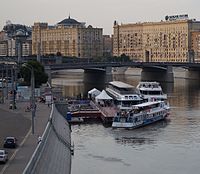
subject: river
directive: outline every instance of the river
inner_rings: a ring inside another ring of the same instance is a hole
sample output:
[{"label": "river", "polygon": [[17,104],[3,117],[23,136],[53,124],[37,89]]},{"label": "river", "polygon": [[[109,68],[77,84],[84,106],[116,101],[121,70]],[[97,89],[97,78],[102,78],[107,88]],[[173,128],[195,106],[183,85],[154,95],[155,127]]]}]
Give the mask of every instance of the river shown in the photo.
[{"label": "river", "polygon": [[[194,80],[190,80],[177,77],[174,83],[162,83],[163,91],[167,93],[169,102],[171,107],[170,116],[170,120],[161,121],[154,124],[133,130],[113,129],[110,127],[105,127],[100,123],[91,123],[72,126],[72,140],[75,146],[75,152],[72,158],[72,174],[155,174],[198,174],[200,167],[200,91],[200,82]],[[67,73],[64,75],[60,75],[53,79],[53,84],[55,85],[62,86],[64,96],[73,96],[84,95],[86,87],[83,82],[83,72],[72,71]],[[124,75],[115,75],[112,79],[122,81],[136,86],[140,80],[140,76],[136,73],[131,73]]]}]

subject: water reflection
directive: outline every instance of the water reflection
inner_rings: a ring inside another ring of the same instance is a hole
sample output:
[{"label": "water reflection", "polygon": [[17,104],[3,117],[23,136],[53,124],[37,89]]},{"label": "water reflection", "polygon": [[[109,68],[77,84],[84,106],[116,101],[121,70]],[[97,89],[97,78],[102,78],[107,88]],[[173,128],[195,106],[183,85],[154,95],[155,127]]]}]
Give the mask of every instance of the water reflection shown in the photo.
[{"label": "water reflection", "polygon": [[[192,81],[181,78],[176,78],[174,83],[161,83],[164,92],[168,94],[168,97],[171,108],[170,115],[170,121],[163,121],[137,129],[131,130],[124,130],[118,129],[114,130],[109,127],[104,127],[101,123],[97,124],[84,124],[79,126],[77,125],[72,126],[72,140],[75,144],[75,155],[72,161],[72,174],[89,173],[101,174],[104,173],[113,173],[117,174],[126,173],[144,173],[165,174],[174,173],[179,174],[198,173],[200,157],[199,155],[200,143],[200,83],[197,81]],[[67,96],[74,95],[83,94],[90,88],[98,88],[98,84],[94,83],[98,80],[97,76],[96,78],[90,87],[84,87],[91,84],[83,83],[83,73],[78,74],[80,75],[68,74],[60,79],[57,77],[58,82],[63,83],[63,95]],[[112,79],[122,81],[136,86],[140,80],[140,76],[136,76],[131,73],[127,75],[114,75]]]},{"label": "water reflection", "polygon": [[124,129],[113,129],[112,133],[111,133],[117,143],[125,145],[133,146],[131,147],[136,148],[140,146],[147,144],[157,144],[157,140],[156,137],[158,136],[158,132],[160,134],[164,133],[165,129],[166,126],[170,123],[170,119],[166,119],[168,120],[162,120],[151,125],[146,126],[139,128],[130,130]]},{"label": "water reflection", "polygon": [[104,161],[105,162],[120,163],[121,163],[126,166],[130,166],[132,164],[124,162],[122,159],[113,157],[107,157],[98,155],[90,154],[89,154],[87,155],[95,159]]},{"label": "water reflection", "polygon": [[136,147],[144,144],[153,144],[154,142],[154,140],[148,138],[140,137],[142,138],[136,137],[122,137],[120,138],[115,138],[115,141],[118,143],[123,144],[127,144],[131,145],[130,144],[134,146],[132,147]]}]

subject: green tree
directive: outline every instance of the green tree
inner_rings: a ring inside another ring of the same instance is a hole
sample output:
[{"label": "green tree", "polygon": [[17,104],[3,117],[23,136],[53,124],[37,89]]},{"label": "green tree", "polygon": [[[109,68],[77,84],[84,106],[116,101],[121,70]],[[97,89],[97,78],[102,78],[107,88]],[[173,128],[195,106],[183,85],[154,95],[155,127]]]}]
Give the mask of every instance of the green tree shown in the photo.
[{"label": "green tree", "polygon": [[31,72],[30,68],[32,67],[34,71],[35,81],[35,87],[39,87],[42,83],[46,83],[48,79],[48,75],[46,74],[44,70],[44,66],[40,63],[37,61],[30,61],[25,64],[24,65],[26,66],[21,66],[20,71],[21,76],[24,78],[24,85],[26,85],[30,86],[31,80]]}]

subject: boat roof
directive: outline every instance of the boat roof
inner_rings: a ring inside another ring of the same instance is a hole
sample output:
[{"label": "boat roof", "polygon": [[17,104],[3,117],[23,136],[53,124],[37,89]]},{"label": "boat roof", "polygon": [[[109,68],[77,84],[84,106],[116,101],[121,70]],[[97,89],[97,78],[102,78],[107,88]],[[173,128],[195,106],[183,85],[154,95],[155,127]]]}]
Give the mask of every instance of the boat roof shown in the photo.
[{"label": "boat roof", "polygon": [[139,82],[138,86],[136,87],[139,88],[141,89],[139,90],[147,90],[145,89],[152,90],[162,90],[162,89],[159,82]]},{"label": "boat roof", "polygon": [[159,82],[153,81],[141,81],[143,82],[139,82],[139,84],[159,84]]},{"label": "boat roof", "polygon": [[121,88],[134,88],[134,86],[130,85],[120,81],[113,81],[108,83],[116,87]]},{"label": "boat roof", "polygon": [[136,105],[132,106],[135,107],[142,107],[149,106],[155,104],[162,103],[164,101],[155,101],[151,102],[147,102]]}]

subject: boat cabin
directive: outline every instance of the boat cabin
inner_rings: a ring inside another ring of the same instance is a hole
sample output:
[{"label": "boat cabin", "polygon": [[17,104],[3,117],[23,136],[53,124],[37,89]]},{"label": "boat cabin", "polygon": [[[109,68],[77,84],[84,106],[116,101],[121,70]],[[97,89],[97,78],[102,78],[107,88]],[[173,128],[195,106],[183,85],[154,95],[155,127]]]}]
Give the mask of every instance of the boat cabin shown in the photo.
[{"label": "boat cabin", "polygon": [[144,102],[144,100],[141,95],[139,95],[136,91],[135,87],[131,85],[124,83],[120,81],[111,81],[113,82],[109,82],[108,87],[107,86],[106,90],[111,97],[113,98],[115,105],[116,105],[122,110],[128,110],[132,108],[132,105],[140,104],[140,103]]}]

